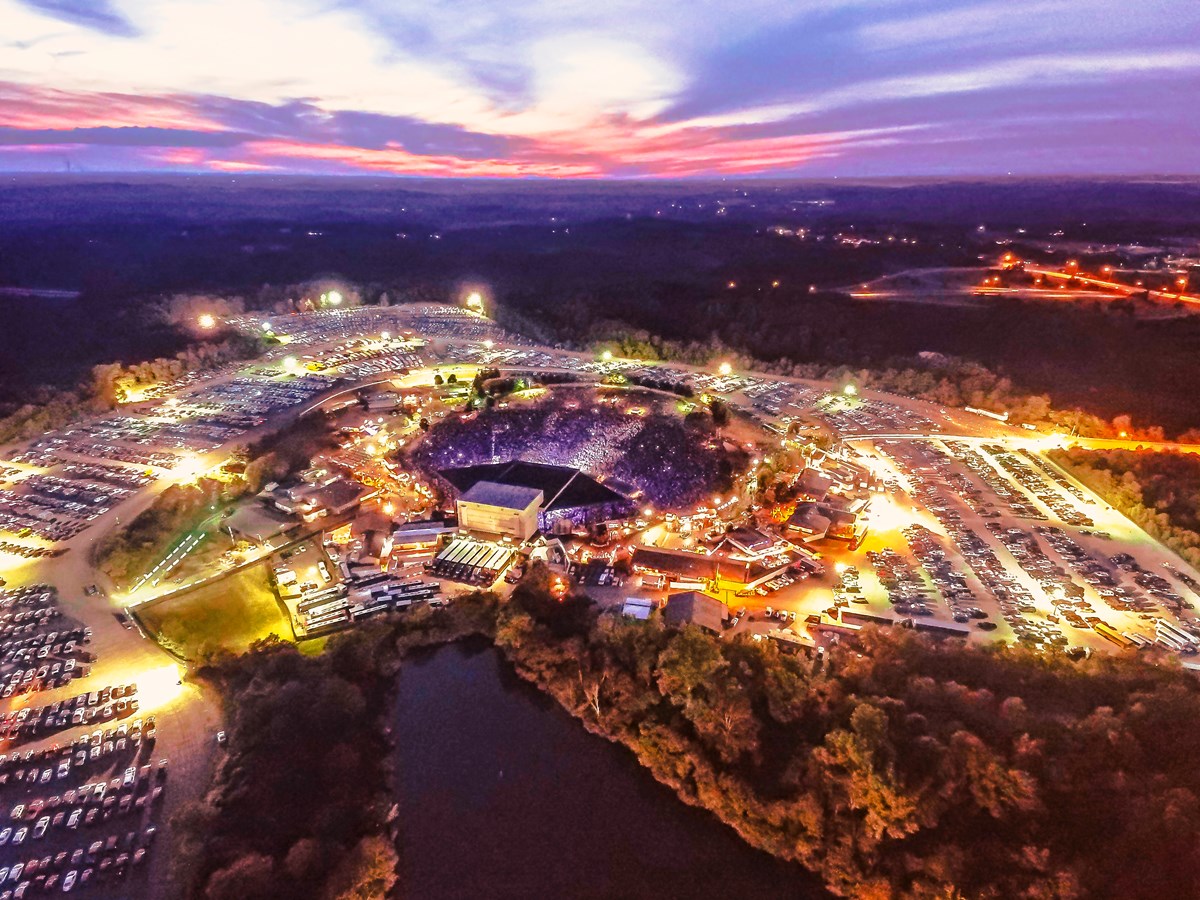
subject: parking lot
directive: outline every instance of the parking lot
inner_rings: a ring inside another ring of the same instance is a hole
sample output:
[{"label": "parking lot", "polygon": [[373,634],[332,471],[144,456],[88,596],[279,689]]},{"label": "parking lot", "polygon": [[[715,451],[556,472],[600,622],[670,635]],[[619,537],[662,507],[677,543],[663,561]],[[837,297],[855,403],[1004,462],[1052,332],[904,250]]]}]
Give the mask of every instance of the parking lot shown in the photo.
[{"label": "parking lot", "polygon": [[[4,619],[5,710],[0,716],[0,898],[13,898],[31,893],[86,890],[100,896],[123,897],[144,879],[168,780],[169,762],[155,753],[159,734],[155,714],[142,714],[137,683],[96,684],[91,691],[68,693],[64,689],[77,684],[95,655],[90,649],[92,628],[79,625],[59,609],[57,591],[46,585],[30,585],[0,593]],[[36,663],[32,679],[25,676]]]}]

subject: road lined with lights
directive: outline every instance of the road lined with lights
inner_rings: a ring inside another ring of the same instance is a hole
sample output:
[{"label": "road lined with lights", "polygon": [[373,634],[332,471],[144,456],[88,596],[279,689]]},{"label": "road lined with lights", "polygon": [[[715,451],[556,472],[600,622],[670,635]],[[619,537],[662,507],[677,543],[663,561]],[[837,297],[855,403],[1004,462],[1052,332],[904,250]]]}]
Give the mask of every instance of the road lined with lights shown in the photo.
[{"label": "road lined with lights", "polygon": [[1150,297],[1175,302],[1180,302],[1192,305],[1200,304],[1200,297],[1182,293],[1188,281],[1183,278],[1183,283],[1177,285],[1181,290],[1174,292],[1157,289],[1149,289],[1142,286],[1134,286],[1101,278],[1076,271],[1072,272],[1065,272],[1026,265],[1023,271],[1046,278],[1065,281],[1073,281],[1098,287],[1108,291],[1114,291],[1130,296],[1145,293]]}]

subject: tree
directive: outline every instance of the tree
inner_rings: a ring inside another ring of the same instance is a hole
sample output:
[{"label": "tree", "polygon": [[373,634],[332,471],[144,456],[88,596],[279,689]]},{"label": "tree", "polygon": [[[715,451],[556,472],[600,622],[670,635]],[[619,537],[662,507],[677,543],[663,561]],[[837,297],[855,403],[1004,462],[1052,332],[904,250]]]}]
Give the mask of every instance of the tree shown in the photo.
[{"label": "tree", "polygon": [[284,870],[293,881],[311,883],[321,879],[325,865],[325,849],[318,839],[306,837],[297,841],[289,850],[284,860]]},{"label": "tree", "polygon": [[705,694],[704,701],[689,704],[686,714],[702,739],[717,752],[723,762],[731,763],[744,755],[757,753],[759,743],[760,726],[746,692],[735,679],[727,679],[709,687]]},{"label": "tree", "polygon": [[730,421],[730,412],[727,404],[721,400],[713,400],[710,406],[710,410],[714,424],[719,429],[726,427]]},{"label": "tree", "polygon": [[272,880],[273,876],[273,863],[270,857],[264,854],[251,852],[240,857],[228,866],[213,873],[208,880],[204,896],[210,900],[266,900],[275,896]]},{"label": "tree", "polygon": [[726,666],[716,642],[697,627],[689,625],[676,634],[659,657],[657,682],[660,692],[673,702],[685,707],[690,704],[698,693],[706,689],[714,676]]},{"label": "tree", "polygon": [[398,879],[396,873],[399,860],[393,845],[383,835],[369,835],[358,842],[330,877],[324,896],[330,900],[379,900],[390,895]]},{"label": "tree", "polygon": [[592,711],[596,719],[600,719],[602,714],[601,697],[607,677],[607,672],[603,667],[597,671],[590,668],[585,676],[583,663],[579,660],[578,667],[579,688],[587,705]]},{"label": "tree", "polygon": [[917,829],[918,798],[907,792],[898,779],[890,759],[894,752],[888,741],[886,713],[870,703],[860,703],[851,715],[849,730],[837,729],[828,734],[822,746],[813,752],[814,758],[825,771],[822,777],[829,793],[834,798],[834,811],[842,804],[862,814],[868,850],[885,837],[900,838]]}]

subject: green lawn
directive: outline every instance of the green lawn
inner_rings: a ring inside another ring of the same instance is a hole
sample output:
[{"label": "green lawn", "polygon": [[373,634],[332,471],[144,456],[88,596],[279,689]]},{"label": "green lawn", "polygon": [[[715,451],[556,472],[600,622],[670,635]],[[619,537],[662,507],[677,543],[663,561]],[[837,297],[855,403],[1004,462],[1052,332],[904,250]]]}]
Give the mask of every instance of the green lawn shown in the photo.
[{"label": "green lawn", "polygon": [[251,643],[272,633],[290,640],[293,634],[290,626],[281,612],[268,582],[265,566],[257,565],[210,585],[185,593],[179,597],[138,610],[145,627],[166,647],[190,660],[209,655],[221,649],[239,653],[248,648]]}]

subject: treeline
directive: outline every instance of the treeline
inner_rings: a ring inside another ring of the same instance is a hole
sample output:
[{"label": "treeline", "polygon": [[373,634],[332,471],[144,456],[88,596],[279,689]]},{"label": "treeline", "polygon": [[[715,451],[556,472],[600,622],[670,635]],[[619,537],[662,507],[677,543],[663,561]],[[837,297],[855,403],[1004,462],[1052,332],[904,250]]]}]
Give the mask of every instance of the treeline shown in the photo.
[{"label": "treeline", "polygon": [[[500,296],[495,315],[501,324],[546,343],[611,349],[618,355],[648,360],[672,360],[699,365],[740,357],[748,368],[761,369],[764,362],[781,374],[820,378],[831,372],[870,371],[879,388],[951,405],[975,405],[1012,414],[1014,420],[1075,425],[1088,434],[1116,434],[1110,420],[1133,412],[1144,425],[1158,424],[1174,435],[1197,426],[1200,410],[1184,384],[1169,373],[1187,368],[1200,322],[1120,322],[1108,311],[1004,301],[973,308],[878,301],[860,302],[834,292],[735,290],[719,293],[686,285],[660,283],[584,293],[546,305],[534,292],[515,290]],[[1140,362],[1151,357],[1158,362],[1148,369]]]},{"label": "treeline", "polygon": [[[788,377],[845,383],[957,408],[970,406],[1008,414],[1011,423],[1063,427],[1088,436],[1116,437],[1122,433],[1148,440],[1164,440],[1163,428],[1155,426],[1136,428],[1128,415],[1120,415],[1110,421],[1080,409],[1056,409],[1049,394],[1031,394],[1016,387],[1011,379],[1001,375],[981,363],[937,353],[925,353],[906,359],[891,358],[878,365],[865,367],[821,362],[798,362],[787,356],[772,359],[739,351],[714,334],[708,341],[677,341],[611,320],[602,320],[569,336],[558,334],[557,340],[609,350],[619,357],[705,366],[727,361],[740,371],[756,371]],[[530,324],[520,313],[510,314],[500,309],[496,318],[515,330]],[[1180,440],[1194,437],[1193,430],[1180,434]],[[686,389],[669,388],[687,397]],[[552,342],[557,338],[542,335],[542,339]]]},{"label": "treeline", "polygon": [[384,832],[391,799],[387,790],[390,753],[382,728],[398,660],[387,629],[365,628],[332,638],[324,654],[306,657],[292,645],[268,640],[241,656],[225,658],[198,671],[199,678],[215,688],[223,706],[228,747],[206,799],[183,808],[172,821],[176,839],[171,869],[184,897],[211,900],[272,900],[276,898],[381,898],[395,883],[396,852]]},{"label": "treeline", "polygon": [[452,609],[424,609],[333,636],[319,656],[302,653],[295,646],[268,638],[241,656],[222,655],[196,672],[199,679],[216,690],[223,708],[228,743],[213,786],[202,800],[185,807],[173,818],[172,879],[180,895],[191,900],[380,900],[396,886],[397,852],[387,827],[392,806],[390,720],[393,690],[405,649],[490,632],[494,618],[494,594],[463,597]]},{"label": "treeline", "polygon": [[29,440],[78,421],[87,415],[104,411],[105,407],[82,391],[71,391],[45,387],[33,391],[29,401],[9,410],[0,420],[0,445],[16,441]]},{"label": "treeline", "polygon": [[818,872],[834,892],[849,897],[1189,898],[1200,881],[1200,701],[1200,685],[1179,669],[1101,655],[1081,661],[999,645],[983,649],[952,642],[941,644],[906,630],[862,632],[860,646],[835,646],[822,658],[784,654],[770,642],[717,639],[691,627],[678,630],[595,615],[585,598],[551,601],[544,571],[535,568],[498,615],[497,640],[521,673],[550,692],[592,729],[628,746],[651,771],[687,801],[711,810],[752,844]]},{"label": "treeline", "polygon": [[1169,547],[1194,566],[1200,566],[1200,456],[1185,453],[1076,449],[1051,451],[1051,458],[1071,470],[1074,475],[1149,534]]},{"label": "treeline", "polygon": [[314,456],[337,447],[334,437],[334,418],[329,412],[317,409],[252,442],[247,448],[248,461],[243,476],[249,492],[256,493],[269,483],[282,481],[292,477],[308,467]]},{"label": "treeline", "polygon": [[220,367],[228,363],[252,359],[261,354],[265,347],[263,340],[234,331],[218,342],[204,342],[191,344],[173,357],[164,357],[126,366],[118,361],[94,366],[90,383],[85,389],[86,395],[104,408],[111,408],[130,399],[135,399],[139,390],[161,383],[171,382],[188,373],[206,371]]},{"label": "treeline", "polygon": [[121,528],[111,530],[100,538],[92,551],[92,562],[117,584],[126,585],[150,570],[188,530],[199,526],[204,519],[244,493],[244,484],[239,480],[229,484],[210,478],[201,478],[194,484],[174,484],[166,488],[153,503]]},{"label": "treeline", "polygon": [[176,379],[189,372],[204,371],[232,362],[251,359],[259,355],[263,348],[261,341],[239,334],[232,334],[220,342],[193,344],[172,357],[165,357],[127,366],[118,362],[95,365],[84,383],[72,389],[45,387],[31,390],[29,402],[10,409],[0,420],[0,444],[33,438],[111,409],[128,398],[139,388]]}]

